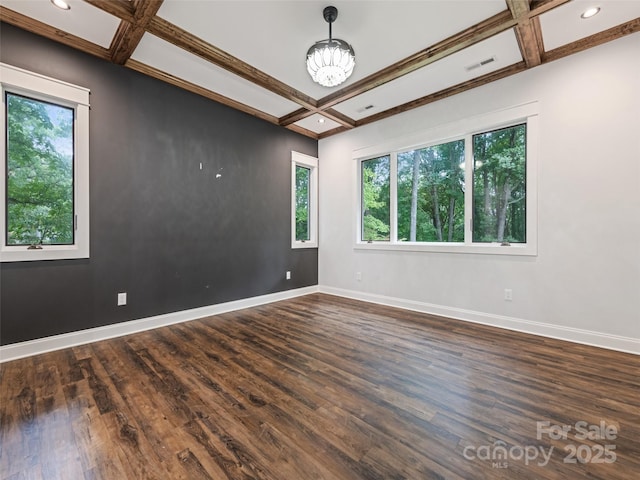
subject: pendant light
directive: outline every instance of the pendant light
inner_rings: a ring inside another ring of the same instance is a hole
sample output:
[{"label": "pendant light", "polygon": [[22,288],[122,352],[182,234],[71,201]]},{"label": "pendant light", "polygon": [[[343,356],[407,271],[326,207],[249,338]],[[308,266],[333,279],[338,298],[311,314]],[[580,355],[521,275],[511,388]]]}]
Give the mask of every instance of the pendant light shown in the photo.
[{"label": "pendant light", "polygon": [[331,87],[336,86],[342,83],[352,74],[355,64],[355,54],[353,49],[346,41],[332,38],[332,23],[336,20],[338,13],[337,7],[329,6],[323,10],[324,19],[329,23],[329,38],[315,43],[308,51],[306,61],[308,71],[313,80],[320,85],[327,87]]}]

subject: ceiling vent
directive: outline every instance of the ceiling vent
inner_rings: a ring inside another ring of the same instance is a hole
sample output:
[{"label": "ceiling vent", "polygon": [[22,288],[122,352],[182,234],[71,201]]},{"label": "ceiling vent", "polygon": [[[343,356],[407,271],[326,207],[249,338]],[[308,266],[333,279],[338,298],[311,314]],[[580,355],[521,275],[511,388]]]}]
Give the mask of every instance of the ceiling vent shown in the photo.
[{"label": "ceiling vent", "polygon": [[369,105],[363,107],[357,110],[358,113],[361,113],[371,109],[375,107],[374,106],[373,104],[369,104]]},{"label": "ceiling vent", "polygon": [[496,61],[496,58],[497,57],[493,56],[491,57],[474,64],[465,67],[465,70],[469,72],[479,68]]}]

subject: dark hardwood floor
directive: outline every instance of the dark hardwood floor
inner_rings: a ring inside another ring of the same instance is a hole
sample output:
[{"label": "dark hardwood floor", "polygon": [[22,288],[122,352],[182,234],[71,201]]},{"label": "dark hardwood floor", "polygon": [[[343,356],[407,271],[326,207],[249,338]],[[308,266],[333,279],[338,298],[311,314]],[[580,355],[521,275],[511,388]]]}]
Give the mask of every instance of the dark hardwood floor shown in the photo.
[{"label": "dark hardwood floor", "polygon": [[640,357],[319,294],[304,297],[1,364],[0,479],[262,479],[285,480],[332,479],[640,479]]}]

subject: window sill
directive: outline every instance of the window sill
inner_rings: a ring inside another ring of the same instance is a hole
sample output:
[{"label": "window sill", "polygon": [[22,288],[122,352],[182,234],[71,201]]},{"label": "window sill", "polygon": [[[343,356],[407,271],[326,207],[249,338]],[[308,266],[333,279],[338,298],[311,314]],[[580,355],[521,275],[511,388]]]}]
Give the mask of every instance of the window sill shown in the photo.
[{"label": "window sill", "polygon": [[318,246],[317,242],[311,241],[301,242],[297,241],[299,242],[292,243],[291,248],[294,249],[317,248],[318,248]]},{"label": "window sill", "polygon": [[527,244],[514,244],[507,246],[498,244],[470,245],[459,243],[444,244],[421,242],[412,243],[406,242],[399,243],[381,242],[356,242],[353,249],[362,250],[399,251],[437,253],[472,254],[504,255],[519,256],[537,256],[537,249],[535,245]]},{"label": "window sill", "polygon": [[83,248],[77,245],[59,246],[51,246],[43,245],[41,249],[27,249],[27,247],[4,247],[0,252],[0,263],[10,262],[39,261],[89,258],[89,253],[88,248]]}]

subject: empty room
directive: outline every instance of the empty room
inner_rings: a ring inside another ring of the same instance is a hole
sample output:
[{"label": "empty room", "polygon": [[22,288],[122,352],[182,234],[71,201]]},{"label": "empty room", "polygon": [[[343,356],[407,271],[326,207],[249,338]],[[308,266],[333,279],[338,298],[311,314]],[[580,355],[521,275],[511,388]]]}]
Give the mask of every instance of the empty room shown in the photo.
[{"label": "empty room", "polygon": [[0,195],[0,480],[105,479],[321,480],[640,479],[640,0],[335,0],[0,0],[0,83],[2,89]]}]

